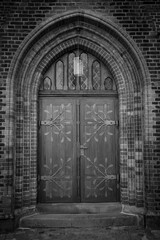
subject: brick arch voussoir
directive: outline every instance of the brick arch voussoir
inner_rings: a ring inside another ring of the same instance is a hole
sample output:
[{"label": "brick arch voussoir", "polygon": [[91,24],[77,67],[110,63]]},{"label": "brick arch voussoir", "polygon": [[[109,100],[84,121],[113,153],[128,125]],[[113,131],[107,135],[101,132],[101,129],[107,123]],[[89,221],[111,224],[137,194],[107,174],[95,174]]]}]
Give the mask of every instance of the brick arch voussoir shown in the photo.
[{"label": "brick arch voussoir", "polygon": [[[49,19],[41,24],[31,32],[21,45],[18,50],[12,62],[8,78],[10,82],[10,94],[9,98],[11,98],[11,102],[13,102],[12,98],[14,98],[14,94],[13,92],[17,84],[16,79],[21,79],[16,77],[17,69],[19,69],[22,59],[25,59],[24,64],[25,66],[29,65],[29,59],[34,58],[36,53],[42,48],[47,41],[51,40],[52,36],[50,34],[55,27],[60,26],[64,26],[68,22],[72,22],[73,19],[80,19],[85,22],[91,25],[97,25],[97,31],[100,35],[100,29],[104,29],[110,33],[114,38],[118,37],[119,40],[124,47],[128,52],[131,57],[135,62],[137,64],[140,77],[140,80],[138,79],[136,84],[132,83],[136,78],[132,78],[130,85],[126,81],[126,90],[128,86],[128,92],[131,91],[133,87],[141,85],[137,82],[146,82],[149,80],[149,76],[144,58],[135,44],[131,38],[125,32],[112,22],[104,20],[100,15],[96,15],[90,11],[83,11],[70,11],[64,14]],[[87,46],[90,51],[95,53],[99,53],[99,46],[88,46],[83,43],[83,46]],[[101,54],[98,54],[100,58],[102,58],[105,60],[103,56],[105,55],[104,50],[100,49]],[[28,52],[31,48],[33,53],[28,57],[30,58],[26,57]],[[121,84],[121,80],[119,78],[118,84]],[[91,41],[89,45],[94,45]],[[114,72],[118,71],[115,66],[115,70]],[[46,35],[48,39],[44,40]],[[63,50],[63,44],[62,46],[61,53]],[[122,85],[119,89],[123,89]],[[84,38],[82,42],[85,42]],[[23,76],[22,79],[25,79]]]},{"label": "brick arch voussoir", "polygon": [[[32,47],[29,58],[28,55],[24,61],[24,67],[25,65],[24,71],[19,71],[23,73],[22,77],[18,77],[24,82],[24,87],[22,82],[21,87],[22,85],[22,91],[25,92],[23,88],[28,88],[30,83],[24,75],[29,73],[30,75],[30,68],[33,73],[33,68],[29,66],[31,64],[30,63],[41,50],[43,51],[44,45],[52,39],[53,40],[51,35],[49,34],[47,39],[43,38],[42,42],[38,41],[37,45],[33,46]],[[92,41],[90,41],[90,42],[85,39],[81,39],[81,43],[80,43],[83,47],[83,48],[88,50],[89,51],[94,54],[97,54],[98,58],[100,59],[107,64],[111,64],[112,60],[107,55],[106,50],[96,44]],[[125,74],[125,67],[122,68],[124,69],[121,68],[121,75],[124,75],[124,82],[127,78],[127,80],[125,84],[126,91],[130,92],[135,88],[134,92],[135,90],[136,92],[136,86],[140,86],[138,78],[131,77],[133,78],[128,78]],[[75,39],[70,39],[70,41],[64,42],[59,45],[58,44],[59,48],[58,51],[56,46],[53,51],[59,52],[57,53],[62,54],[65,50],[70,48],[79,43],[75,43]],[[117,70],[115,65],[113,72],[113,74],[117,76],[120,75],[120,74],[116,74]],[[58,54],[55,53],[53,57],[53,52],[51,52],[51,54],[54,60],[54,56],[58,57]],[[47,66],[44,62],[43,71],[47,68]],[[121,82],[120,78],[118,82],[117,80],[117,84],[121,84],[122,80]],[[123,89],[125,88],[121,85],[119,89]],[[131,62],[130,64],[130,68],[132,68]],[[45,58],[42,61],[43,63]],[[32,76],[29,78],[32,79]],[[66,44],[68,44],[67,48]],[[115,61],[116,63],[116,59],[115,57]],[[47,57],[49,56],[48,54]],[[136,68],[135,71],[136,73]]]},{"label": "brick arch voussoir", "polygon": [[[44,55],[37,65],[35,69],[28,70],[30,71],[28,72],[32,72],[32,76],[27,75],[28,80],[23,81],[26,83],[28,81],[27,91],[25,91],[25,93],[29,93],[33,92],[33,95],[37,94],[38,89],[43,75],[45,72],[54,61],[59,57],[65,53],[69,51],[70,51],[78,46],[88,52],[89,52],[94,55],[99,59],[105,64],[108,66],[114,77],[118,86],[119,92],[119,94],[123,94],[125,92],[130,92],[133,90],[130,87],[131,84],[128,83],[128,79],[129,79],[124,71],[122,72],[122,68],[118,66],[118,61],[116,64],[116,62],[108,51],[108,50],[91,41],[84,39],[77,40],[77,38],[74,38],[62,43],[63,44],[59,44],[46,54]],[[34,76],[39,74],[39,78]]]},{"label": "brick arch voussoir", "polygon": [[[20,59],[34,43],[48,32],[53,30],[57,25],[62,26],[66,23],[70,22],[74,19],[81,19],[81,21],[88,22],[92,25],[97,25],[99,29],[104,29],[109,32],[109,33],[115,37],[119,36],[119,39],[127,49],[132,49],[132,55],[134,59],[137,63],[139,66],[140,64],[142,68],[146,69],[145,65],[144,60],[139,50],[135,45],[135,44],[131,38],[121,29],[114,23],[110,21],[107,21],[100,16],[100,15],[90,12],[92,11],[80,10],[76,10],[74,11],[70,11],[66,13],[49,19],[42,23],[30,33],[23,43],[16,55],[12,65],[13,65],[17,62],[20,62]],[[141,69],[142,74],[146,73],[148,71]],[[144,77],[143,81],[147,81],[147,78]],[[10,71],[13,72],[13,66]],[[139,57],[139,62],[138,60]]]}]

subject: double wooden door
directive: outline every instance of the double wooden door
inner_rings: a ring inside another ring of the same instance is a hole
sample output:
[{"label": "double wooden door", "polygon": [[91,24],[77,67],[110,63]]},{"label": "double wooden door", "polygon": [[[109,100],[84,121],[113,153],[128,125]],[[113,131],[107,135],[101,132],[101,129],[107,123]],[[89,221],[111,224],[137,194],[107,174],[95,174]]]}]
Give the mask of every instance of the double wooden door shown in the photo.
[{"label": "double wooden door", "polygon": [[112,202],[119,201],[119,178],[118,155],[118,131],[117,98],[97,98],[87,97],[80,98],[41,97],[39,103],[39,135],[38,186],[38,194],[39,202],[98,202]]}]

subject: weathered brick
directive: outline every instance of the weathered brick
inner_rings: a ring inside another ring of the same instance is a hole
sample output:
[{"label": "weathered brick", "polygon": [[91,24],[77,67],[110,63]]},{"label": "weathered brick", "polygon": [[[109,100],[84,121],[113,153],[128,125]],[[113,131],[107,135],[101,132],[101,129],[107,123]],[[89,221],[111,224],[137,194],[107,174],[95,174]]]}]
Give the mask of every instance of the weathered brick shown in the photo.
[{"label": "weathered brick", "polygon": [[[26,169],[22,160],[26,163],[32,159],[32,176],[35,180],[36,169],[37,131],[37,116],[35,112],[36,105],[33,104],[31,112],[36,116],[34,121],[30,114],[27,118],[27,108],[25,108],[23,97],[28,90],[24,86],[31,87],[30,78],[23,78],[23,71],[27,69],[34,70],[34,66],[40,58],[43,57],[38,69],[40,73],[54,60],[64,52],[77,44],[76,39],[68,40],[65,38],[64,44],[56,44],[61,40],[59,36],[55,39],[51,29],[47,29],[48,33],[44,32],[39,38],[33,41],[34,49],[31,55],[31,45],[24,53],[24,63],[22,57],[19,66],[14,66],[21,71],[20,75],[24,81],[21,92],[15,92],[21,83],[15,78],[14,89],[9,87],[8,77],[14,64],[13,58],[22,43],[33,30],[45,21],[50,17],[54,17],[58,14],[68,14],[68,11],[82,9],[91,11],[93,15],[100,14],[107,22],[107,19],[121,27],[131,38],[138,47],[137,49],[141,52],[146,62],[142,61],[149,73],[143,82],[138,70],[131,73],[137,77],[130,76],[130,69],[136,67],[136,60],[131,49],[127,46],[125,50],[127,54],[120,52],[125,45],[118,34],[116,35],[117,39],[113,36],[114,41],[117,41],[118,56],[123,55],[123,61],[119,71],[113,59],[112,45],[106,52],[105,42],[113,40],[108,38],[104,28],[99,34],[99,29],[95,26],[96,30],[101,37],[101,43],[97,36],[93,39],[100,44],[93,43],[86,38],[82,40],[81,44],[86,51],[91,51],[105,63],[110,65],[118,80],[120,108],[119,113],[121,119],[120,154],[120,159],[122,167],[121,171],[121,202],[128,204],[135,204],[136,200],[138,206],[143,206],[143,201],[135,197],[138,195],[143,196],[143,192],[137,192],[136,196],[131,184],[130,191],[126,190],[128,187],[128,165],[134,163],[131,162],[134,158],[139,164],[137,172],[137,187],[142,189],[138,175],[145,174],[145,199],[148,210],[156,211],[160,214],[160,210],[156,205],[152,204],[156,200],[159,204],[160,200],[159,192],[154,187],[160,184],[157,171],[159,169],[159,165],[160,118],[160,114],[159,110],[160,106],[159,88],[160,74],[160,52],[159,41],[160,5],[158,0],[150,1],[138,1],[104,0],[100,1],[92,0],[87,1],[81,0],[72,1],[67,0],[55,2],[50,0],[38,1],[20,1],[22,0],[13,1],[9,0],[0,2],[0,7],[3,13],[0,17],[2,41],[0,63],[0,82],[4,84],[0,88],[0,107],[0,123],[2,123],[0,131],[0,153],[4,158],[5,175],[0,175],[4,179],[9,177],[9,168],[12,167],[12,157],[8,163],[8,154],[15,142],[9,139],[9,134],[3,134],[4,129],[10,131],[16,122],[16,129],[15,133],[17,138],[16,161],[16,177],[15,204],[17,208],[22,208],[36,202],[36,193],[32,199],[27,192],[29,188],[29,179],[23,185],[23,173]],[[141,142],[143,137],[143,143],[139,150],[143,150],[140,156],[138,150],[135,151],[135,146]],[[138,100],[132,98],[133,88],[135,92],[140,93]],[[32,130],[30,135],[25,124],[30,125],[30,120]],[[5,211],[0,207],[0,217],[5,217]],[[5,183],[0,184],[0,193],[4,191]],[[29,154],[31,141],[33,150],[31,157]],[[16,103],[16,96],[20,95],[21,99]],[[38,81],[33,83],[34,88],[38,87]],[[49,54],[44,46],[48,45],[50,52]],[[16,105],[14,111],[12,104],[13,100]],[[132,173],[136,169],[131,169],[130,180],[132,177]],[[131,119],[131,112],[137,117]],[[14,99],[9,98],[14,92]],[[70,30],[67,24],[65,31]],[[127,78],[122,80],[122,74]],[[36,183],[34,187],[34,192],[36,192]],[[25,192],[25,199],[21,198]],[[35,63],[31,60],[35,58]],[[139,64],[136,69],[140,69]],[[33,98],[37,98],[36,93]],[[70,26],[74,25],[73,21]],[[135,63],[132,65],[130,61]],[[139,167],[143,165],[143,169]],[[31,61],[33,66],[30,66]]]}]

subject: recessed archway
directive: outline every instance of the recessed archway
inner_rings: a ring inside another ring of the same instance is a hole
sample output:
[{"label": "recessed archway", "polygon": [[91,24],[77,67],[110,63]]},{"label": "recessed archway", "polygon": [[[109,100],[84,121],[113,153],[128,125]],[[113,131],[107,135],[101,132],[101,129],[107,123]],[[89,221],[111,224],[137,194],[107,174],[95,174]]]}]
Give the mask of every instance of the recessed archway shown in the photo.
[{"label": "recessed archway", "polygon": [[[113,77],[104,64],[96,57],[81,49],[78,44],[78,48],[71,51],[59,57],[51,66],[45,74],[39,90],[39,137],[38,186],[38,202],[43,203],[55,203],[59,202],[64,203],[68,202],[77,203],[92,202],[96,203],[105,202],[119,202],[119,167],[118,134],[118,103],[116,87]],[[75,59],[77,65],[75,66]]]},{"label": "recessed archway", "polygon": [[37,198],[37,120],[37,109],[38,91],[43,75],[50,65],[62,54],[78,46],[96,56],[106,65],[114,77],[117,86],[119,98],[120,138],[119,142],[120,154],[121,201],[122,203],[136,206],[143,207],[144,197],[144,169],[143,152],[144,138],[143,136],[145,123],[144,115],[147,116],[147,109],[143,109],[143,103],[147,98],[147,88],[149,77],[145,62],[140,52],[135,44],[123,30],[113,23],[102,18],[94,13],[83,11],[72,11],[50,19],[38,26],[25,40],[18,50],[12,63],[8,78],[10,88],[8,98],[9,100],[8,117],[7,121],[9,130],[7,135],[8,141],[8,155],[13,159],[15,172],[15,187],[13,195],[15,199],[15,208],[18,209],[32,206],[36,206]]}]

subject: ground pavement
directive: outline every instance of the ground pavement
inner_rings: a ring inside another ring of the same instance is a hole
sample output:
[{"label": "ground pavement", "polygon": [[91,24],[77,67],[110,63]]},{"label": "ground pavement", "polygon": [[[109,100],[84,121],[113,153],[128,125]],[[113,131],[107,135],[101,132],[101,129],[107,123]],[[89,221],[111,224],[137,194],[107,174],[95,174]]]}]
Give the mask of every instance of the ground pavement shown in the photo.
[{"label": "ground pavement", "polygon": [[134,227],[127,228],[121,227],[114,227],[110,228],[72,228],[46,228],[28,229],[20,228],[15,231],[16,232],[4,234],[0,233],[0,240],[160,240],[160,230],[149,230],[151,229],[146,230]]}]

